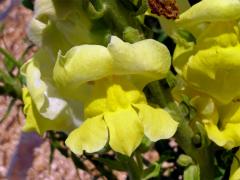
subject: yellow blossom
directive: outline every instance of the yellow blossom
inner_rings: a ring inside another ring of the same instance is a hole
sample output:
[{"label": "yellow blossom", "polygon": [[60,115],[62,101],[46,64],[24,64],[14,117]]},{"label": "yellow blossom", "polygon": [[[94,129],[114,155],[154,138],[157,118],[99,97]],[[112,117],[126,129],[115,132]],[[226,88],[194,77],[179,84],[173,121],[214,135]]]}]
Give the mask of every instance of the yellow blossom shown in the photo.
[{"label": "yellow blossom", "polygon": [[216,99],[218,101],[223,104],[228,104],[233,100],[238,98],[240,94],[240,86],[238,82],[240,75],[240,55],[239,32],[240,2],[236,0],[227,1],[223,0],[214,0],[212,1],[204,0],[192,6],[192,7],[180,15],[179,19],[176,21],[178,25],[179,31],[185,32],[186,37],[180,35],[177,40],[177,46],[174,55],[174,61],[173,63],[176,70],[189,84],[200,91],[205,93]]},{"label": "yellow blossom", "polygon": [[[31,60],[25,64],[22,70],[26,77],[29,95],[24,97],[27,108],[31,99],[32,106],[37,113],[34,113],[26,108],[27,119],[26,130],[36,130],[41,133],[47,130],[63,130],[67,132],[71,131],[66,141],[67,146],[76,154],[81,154],[85,151],[91,153],[101,150],[108,143],[113,150],[129,156],[140,144],[144,135],[153,141],[168,138],[174,135],[178,124],[164,109],[158,108],[154,108],[148,105],[142,90],[145,85],[150,82],[165,77],[170,67],[170,55],[166,47],[162,44],[156,41],[150,39],[144,40],[131,44],[124,42],[117,37],[113,36],[107,47],[96,45],[83,45],[72,47],[64,56],[60,51],[56,62],[49,61],[49,57],[42,50]],[[65,123],[70,123],[74,126],[67,128]],[[55,126],[56,121],[60,122],[60,126]],[[72,131],[72,127],[79,127]]]}]

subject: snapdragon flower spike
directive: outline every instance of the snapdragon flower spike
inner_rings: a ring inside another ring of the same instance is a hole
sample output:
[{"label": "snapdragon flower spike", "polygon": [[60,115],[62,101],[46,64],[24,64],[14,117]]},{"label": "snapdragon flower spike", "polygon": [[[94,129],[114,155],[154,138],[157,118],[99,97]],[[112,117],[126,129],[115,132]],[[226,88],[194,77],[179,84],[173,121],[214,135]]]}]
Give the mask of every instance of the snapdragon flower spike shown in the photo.
[{"label": "snapdragon flower spike", "polygon": [[195,42],[183,37],[179,38],[176,49],[174,53],[174,59],[173,63],[177,72],[182,75],[189,84],[196,89],[209,95],[222,104],[227,104],[236,99],[240,96],[240,86],[238,83],[240,75],[240,55],[239,50],[240,46],[239,39],[239,20],[240,2],[237,0],[224,1],[226,0],[214,0],[212,1],[204,0],[192,6],[192,7],[180,15],[180,18],[176,21],[179,27],[189,32],[193,36],[195,37]]},{"label": "snapdragon flower spike", "polygon": [[134,150],[138,147],[141,142],[144,135],[148,137],[150,140],[155,141],[168,138],[174,135],[178,125],[166,111],[160,108],[154,108],[148,105],[142,90],[145,85],[150,82],[165,77],[170,67],[170,55],[166,47],[159,42],[149,39],[132,44],[124,42],[117,37],[113,36],[107,48],[99,45],[83,45],[74,47],[68,51],[64,56],[60,54],[53,70],[53,78],[60,93],[65,99],[76,99],[82,102],[84,107],[84,121],[80,127],[71,132],[66,141],[67,146],[76,154],[81,154],[85,151],[91,153],[101,150],[108,141],[110,146],[114,151],[130,156]]}]

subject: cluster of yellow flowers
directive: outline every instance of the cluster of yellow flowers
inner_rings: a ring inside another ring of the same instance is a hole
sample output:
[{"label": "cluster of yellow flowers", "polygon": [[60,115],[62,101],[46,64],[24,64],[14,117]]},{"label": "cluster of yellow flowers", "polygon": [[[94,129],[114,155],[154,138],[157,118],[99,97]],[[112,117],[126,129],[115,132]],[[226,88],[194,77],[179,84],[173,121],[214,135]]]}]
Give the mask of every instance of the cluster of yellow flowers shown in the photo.
[{"label": "cluster of yellow flowers", "polygon": [[[167,48],[163,44],[151,39],[142,40],[133,44],[126,43],[116,36],[111,36],[108,46],[96,45],[86,39],[88,36],[92,41],[92,36],[87,26],[91,23],[81,14],[79,15],[80,19],[75,18],[81,11],[76,9],[78,1],[71,1],[67,2],[74,8],[65,8],[63,3],[54,4],[55,1],[45,0],[36,2],[35,10],[36,14],[30,25],[29,33],[31,38],[42,47],[37,54],[22,67],[22,73],[26,77],[27,87],[23,88],[24,95],[23,97],[25,105],[24,109],[27,119],[23,130],[30,131],[35,131],[42,134],[48,130],[64,131],[69,133],[66,144],[75,154],[82,154],[84,150],[89,153],[100,151],[108,143],[114,151],[130,156],[135,149],[139,146],[144,136],[148,137],[150,140],[155,141],[172,137],[177,129],[178,123],[172,119],[168,112],[160,108],[154,108],[147,104],[146,98],[142,91],[145,85],[152,81],[164,78],[169,70],[171,62],[170,54]],[[73,30],[67,24],[71,22],[75,25]]]},{"label": "cluster of yellow flowers", "polygon": [[[177,43],[173,58],[173,64],[178,75],[178,84],[173,91],[173,95],[177,101],[180,101],[183,93],[191,98],[191,104],[196,108],[197,112],[195,120],[200,121],[204,124],[206,130],[209,138],[219,146],[223,146],[227,149],[231,149],[240,146],[240,87],[240,26],[239,22],[240,14],[240,2],[237,0],[212,0],[214,1],[203,0],[181,14],[179,18],[176,22],[177,32],[172,36],[176,39]],[[240,179],[239,168],[231,179]],[[235,162],[235,170],[240,165]]]},{"label": "cluster of yellow flowers", "polygon": [[181,91],[191,97],[193,102],[201,115],[210,139],[220,146],[223,146],[229,149],[240,145],[240,136],[239,132],[240,124],[240,104],[239,100],[240,90],[240,86],[238,83],[240,76],[240,59],[239,52],[240,48],[239,39],[240,32],[239,22],[240,12],[239,14],[240,5],[240,1],[233,1],[215,0],[210,2],[203,0],[182,14],[177,21],[177,25],[187,31],[194,38],[182,37],[177,37],[177,46],[174,53],[173,64],[180,78],[179,84],[174,91],[178,94],[177,91]]},{"label": "cluster of yellow flowers", "polygon": [[[103,28],[100,33],[94,27],[93,22],[82,8],[82,1],[71,0],[69,1],[37,0],[35,6],[35,15],[30,25],[29,32],[30,38],[41,47],[38,53],[22,67],[22,72],[26,78],[27,85],[23,90],[23,96],[25,105],[24,109],[27,119],[23,130],[30,131],[35,131],[42,134],[48,130],[64,131],[69,134],[65,144],[75,153],[80,155],[85,151],[89,153],[100,151],[108,144],[115,151],[130,156],[141,143],[144,136],[153,141],[172,137],[177,130],[178,124],[166,110],[149,106],[142,90],[149,82],[165,78],[171,66],[171,57],[167,48],[159,42],[152,39],[145,39],[132,44],[125,42],[116,36],[109,36],[109,31]],[[172,37],[176,40],[176,47],[173,57],[173,65],[177,73],[177,84],[172,93],[176,101],[180,102],[182,95],[190,96],[190,103],[196,110],[197,114],[193,120],[203,123],[209,138],[218,145],[230,149],[240,146],[240,82],[240,35],[240,0],[203,0],[181,14],[174,23],[169,23]],[[233,176],[240,177],[235,161],[232,166]]]}]

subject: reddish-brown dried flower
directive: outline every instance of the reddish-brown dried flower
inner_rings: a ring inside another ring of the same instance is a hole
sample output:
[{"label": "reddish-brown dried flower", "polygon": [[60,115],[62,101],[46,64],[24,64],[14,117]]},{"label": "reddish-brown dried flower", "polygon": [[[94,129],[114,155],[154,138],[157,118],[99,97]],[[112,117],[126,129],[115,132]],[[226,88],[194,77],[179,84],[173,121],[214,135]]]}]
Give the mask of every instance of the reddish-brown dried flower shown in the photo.
[{"label": "reddish-brown dried flower", "polygon": [[178,17],[179,11],[178,7],[176,3],[176,0],[148,0],[148,3],[152,13],[157,15],[160,16],[162,15],[169,19],[176,19]]}]

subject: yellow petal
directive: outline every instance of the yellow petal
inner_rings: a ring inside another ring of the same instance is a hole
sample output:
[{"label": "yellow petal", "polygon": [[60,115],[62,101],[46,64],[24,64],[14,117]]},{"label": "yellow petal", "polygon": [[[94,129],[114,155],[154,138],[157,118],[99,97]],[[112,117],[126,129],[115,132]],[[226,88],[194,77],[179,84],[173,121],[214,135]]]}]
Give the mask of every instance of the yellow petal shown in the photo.
[{"label": "yellow petal", "polygon": [[217,124],[219,120],[219,115],[217,110],[216,105],[213,100],[213,99],[207,96],[199,94],[193,97],[190,102],[194,107],[196,109],[196,113],[197,113],[195,118],[200,120],[205,119],[211,119],[211,122],[214,122],[212,123]]},{"label": "yellow petal", "polygon": [[47,25],[38,20],[34,19],[32,19],[29,24],[28,27],[27,32],[29,39],[35,43],[36,45],[41,46],[42,44],[42,38],[43,30],[44,30],[46,26]]},{"label": "yellow petal", "polygon": [[52,69],[53,65],[50,61],[49,57],[45,51],[41,50],[42,51],[37,52],[32,59],[25,63],[21,68],[21,73],[26,77],[26,81],[28,89],[32,97],[34,102],[39,110],[41,109],[45,102],[46,101],[45,96],[47,89],[47,83],[50,83],[52,74]]},{"label": "yellow petal", "polygon": [[240,102],[230,102],[232,103],[223,106],[219,106],[220,117],[221,121],[220,120],[221,129],[223,126],[224,128],[226,124],[229,123],[237,124],[240,123]]},{"label": "yellow petal", "polygon": [[74,121],[73,117],[69,117],[69,112],[64,111],[62,112],[53,120],[48,119],[42,116],[38,111],[36,107],[32,101],[31,97],[27,88],[23,88],[23,94],[24,108],[24,112],[26,116],[26,120],[25,124],[23,128],[24,131],[30,132],[34,131],[40,134],[41,135],[48,130],[65,131],[67,132],[75,128],[75,126],[73,122]]},{"label": "yellow petal", "polygon": [[27,87],[35,105],[41,115],[49,119],[55,119],[62,111],[67,105],[67,102],[59,95],[58,91],[54,86],[52,80],[52,73],[53,65],[49,57],[45,51],[41,50],[32,59],[26,63],[24,65],[21,69],[22,74],[26,77]]},{"label": "yellow petal", "polygon": [[238,168],[234,173],[230,174],[230,179],[228,180],[239,180],[240,178],[240,168]]},{"label": "yellow petal", "polygon": [[104,112],[108,111],[107,102],[106,104],[107,98],[107,90],[109,87],[110,86],[108,81],[109,81],[108,79],[104,78],[105,79],[95,81],[91,83],[92,89],[91,94],[90,92],[86,92],[85,96],[88,96],[84,102],[84,117],[87,118],[93,117],[104,113]]},{"label": "yellow petal", "polygon": [[87,119],[84,122],[80,127],[71,132],[66,141],[66,145],[70,148],[72,152],[79,155],[83,154],[83,151],[90,153],[96,152],[100,150],[104,147],[108,140],[108,131],[102,115],[100,115],[95,117]]},{"label": "yellow petal", "polygon": [[240,145],[240,135],[239,131],[240,125],[240,103],[236,102],[235,102],[230,103],[230,104],[218,107],[219,116],[219,120],[218,122],[213,120],[214,119],[208,120],[203,120],[208,135],[210,139],[216,143],[217,145],[222,146],[228,149],[235,147]]},{"label": "yellow petal", "polygon": [[71,89],[75,89],[84,83],[91,81],[97,80],[109,75],[112,69],[112,59],[108,51],[105,47],[97,45],[83,45],[81,46],[76,46],[71,49],[67,52],[65,56],[59,55],[58,59],[54,68],[53,75],[54,79],[59,86],[67,90]]},{"label": "yellow petal", "polygon": [[185,43],[180,43],[176,44],[176,47],[174,51],[173,58],[173,64],[176,71],[179,75],[182,75],[182,71],[185,65],[188,61],[189,57],[192,55],[193,51],[193,44],[194,46],[193,42],[183,42]]},{"label": "yellow petal", "polygon": [[111,41],[108,46],[108,49],[113,58],[113,66],[114,74],[118,75],[135,74],[141,76],[143,80],[143,86],[152,81],[158,79],[164,78],[169,70],[171,62],[170,54],[166,46],[157,41],[150,39],[143,40],[135,43],[131,44],[124,42],[116,36],[112,36]]},{"label": "yellow petal", "polygon": [[160,108],[153,108],[150,106],[146,104],[136,104],[134,105],[138,110],[139,108],[139,115],[144,127],[144,134],[152,141],[157,141],[161,139],[167,139],[171,137],[175,134],[176,131],[179,123],[174,120],[173,119],[168,112]]},{"label": "yellow petal", "polygon": [[36,0],[34,4],[34,17],[39,20],[47,24],[48,18],[50,16],[56,15],[55,14],[56,12],[54,6],[54,2],[51,0]]},{"label": "yellow petal", "polygon": [[143,137],[143,128],[141,123],[136,112],[135,112],[133,108],[130,108],[126,109],[119,109],[118,111],[114,112],[105,113],[104,118],[106,122],[107,126],[109,130],[109,134],[110,138],[109,143],[112,149],[117,152],[130,156],[131,156],[132,152],[139,146]]},{"label": "yellow petal", "polygon": [[103,113],[107,111],[115,111],[119,109],[124,108],[130,107],[132,103],[145,103],[146,101],[145,95],[144,95],[142,91],[139,90],[130,83],[128,79],[124,79],[126,77],[122,76],[115,77],[110,77],[95,81],[92,84],[92,91],[91,96],[88,91],[87,97],[88,96],[89,96],[88,100],[84,101],[85,105],[84,113],[85,117],[92,117]]},{"label": "yellow petal", "polygon": [[203,0],[193,6],[182,14],[180,16],[178,20],[179,23],[186,24],[197,24],[202,22],[221,21],[228,21],[231,19],[238,19],[240,16],[239,12],[240,10],[240,2],[237,0],[210,0],[212,1],[207,0]]},{"label": "yellow petal", "polygon": [[36,67],[33,60],[30,60],[24,64],[21,68],[21,72],[26,78],[27,85],[32,97],[35,102],[38,109],[41,109],[44,103],[44,92],[46,89],[46,85],[41,79],[41,73],[39,69],[39,68]]},{"label": "yellow petal", "polygon": [[240,85],[237,83],[240,76],[240,70],[239,72],[240,65],[239,56],[240,46],[231,47],[225,48],[215,47],[208,49],[200,51],[194,56],[192,56],[188,63],[184,72],[184,76],[188,82],[196,88],[210,95],[215,98],[220,102],[226,104],[236,97],[240,95]]},{"label": "yellow petal", "polygon": [[220,131],[216,125],[209,121],[204,121],[206,130],[209,138],[219,146],[222,146],[226,148],[227,149],[231,149],[240,145],[240,134],[239,130],[240,126],[240,123],[236,124],[230,123],[226,124],[226,125],[223,130]]}]

